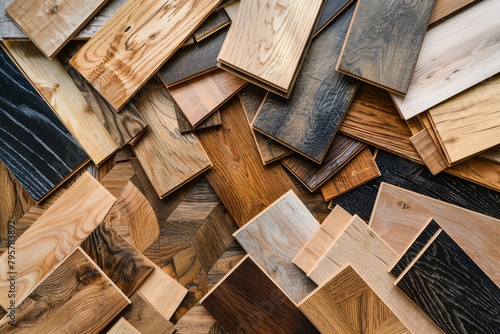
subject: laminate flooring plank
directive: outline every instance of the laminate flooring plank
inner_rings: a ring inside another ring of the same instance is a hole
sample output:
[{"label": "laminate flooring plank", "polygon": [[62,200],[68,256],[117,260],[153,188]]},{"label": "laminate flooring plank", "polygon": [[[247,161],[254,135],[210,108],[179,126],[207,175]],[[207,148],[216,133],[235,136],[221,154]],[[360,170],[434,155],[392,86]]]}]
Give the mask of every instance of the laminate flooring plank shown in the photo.
[{"label": "laminate flooring plank", "polygon": [[429,0],[410,2],[404,2],[394,0],[385,2],[371,1],[358,1],[352,21],[340,55],[336,67],[338,71],[404,96],[407,92],[427,28],[432,9],[434,4],[434,0]]},{"label": "laminate flooring plank", "polygon": [[[438,224],[448,231],[448,233],[494,281],[498,284],[500,280],[500,275],[497,264],[500,260],[500,251],[494,246],[499,237],[498,227],[500,223],[500,214],[496,214],[496,219],[455,205],[450,204],[395,186],[383,183],[380,188],[370,221],[370,227],[382,237],[396,252],[401,253],[405,250],[406,245],[410,243],[432,216]],[[498,203],[495,208],[498,210]]]},{"label": "laminate flooring plank", "polygon": [[226,102],[248,83],[244,80],[230,73],[220,69],[215,69],[211,71],[174,86],[167,88],[177,104],[193,127],[197,126]]},{"label": "laminate flooring plank", "polygon": [[317,163],[321,163],[354,96],[359,86],[359,81],[335,71],[332,59],[338,57],[354,9],[351,7],[343,12],[338,18],[313,40],[305,58],[304,63],[298,75],[296,86],[288,99],[273,94],[269,94],[259,110],[252,124],[254,129],[268,136]]},{"label": "laminate flooring plank", "polygon": [[330,23],[350,4],[352,3],[352,0],[326,0],[323,10],[319,19],[316,26],[314,35],[316,36],[318,34]]},{"label": "laminate flooring plank", "polygon": [[77,4],[69,0],[64,0],[53,3],[40,0],[15,0],[4,10],[7,14],[28,36],[36,45],[48,58],[52,59],[64,46],[95,14],[105,4],[107,0],[92,0]]},{"label": "laminate flooring plank", "polygon": [[287,297],[250,257],[246,256],[223,279],[219,284],[215,287],[201,300],[202,304],[228,334],[236,333],[319,333],[300,311],[296,305]]},{"label": "laminate flooring plank", "polygon": [[271,278],[291,300],[297,303],[316,288],[315,284],[297,267],[292,262],[292,258],[304,245],[319,227],[319,224],[311,213],[292,190],[283,196],[234,234],[235,239],[254,260]]},{"label": "laminate flooring plank", "polygon": [[241,227],[289,190],[294,188],[293,184],[281,165],[262,166],[257,148],[255,144],[240,100],[236,97],[221,107],[222,120],[223,124],[219,129],[201,132],[197,136],[205,148],[214,166],[204,174],[207,179],[237,224]]},{"label": "laminate flooring plank", "polygon": [[180,109],[176,105],[176,113],[179,125],[179,129],[180,133],[186,133],[209,128],[219,126],[222,124],[222,120],[221,115],[219,110],[217,110],[203,121],[195,128],[191,125]]},{"label": "laminate flooring plank", "polygon": [[498,316],[500,312],[500,289],[443,229],[441,230],[416,259],[397,280],[395,284],[442,329],[444,333],[498,333],[500,326],[500,320]]},{"label": "laminate flooring plank", "polygon": [[490,159],[487,159],[480,156],[475,156],[445,170],[445,172],[449,174],[477,184],[498,192],[500,191],[500,166],[498,162],[495,162]]},{"label": "laminate flooring plank", "polygon": [[175,332],[175,326],[160,314],[156,309],[137,293],[135,293],[130,297],[131,303],[120,315],[124,318],[142,334],[171,334]]},{"label": "laminate flooring plank", "polygon": [[196,42],[200,42],[214,33],[227,26],[231,23],[231,21],[225,10],[218,9],[211,14],[196,30],[193,34],[193,36]]},{"label": "laminate flooring plank", "polygon": [[119,147],[94,112],[90,112],[89,106],[62,64],[57,60],[49,60],[30,42],[3,42],[6,48],[21,69],[37,90],[52,108],[64,124],[80,143],[97,167],[119,149]]},{"label": "laminate flooring plank", "polygon": [[316,190],[350,161],[367,146],[366,144],[338,133],[333,140],[325,156],[321,165],[319,165],[300,155],[296,155],[281,159],[282,164],[296,177],[312,192]]},{"label": "laminate flooring plank", "polygon": [[130,99],[176,51],[217,5],[220,1],[203,0],[180,1],[128,0],[118,11],[70,61],[75,68],[115,109],[120,110]]},{"label": "laminate flooring plank", "polygon": [[210,168],[212,164],[201,144],[193,134],[181,135],[178,129],[178,123],[173,99],[159,79],[155,77],[137,94],[133,101],[144,119],[149,125],[149,130],[133,148],[134,152],[160,198],[164,197],[181,186]]},{"label": "laminate flooring plank", "polygon": [[125,318],[121,317],[110,330],[105,333],[108,334],[141,334],[138,330],[129,323]]},{"label": "laminate flooring plank", "polygon": [[39,95],[1,47],[0,52],[0,70],[1,74],[0,83],[0,111],[2,118],[0,125],[0,137],[3,143],[0,148],[0,157],[22,186],[35,201],[39,202],[43,199],[88,161],[88,157],[76,140],[68,131],[46,103]]},{"label": "laminate flooring plank", "polygon": [[[283,3],[277,3],[266,0],[241,0],[238,13],[225,40],[218,58],[220,66],[261,86],[283,96],[288,97],[292,89],[309,44],[324,1],[316,0],[306,3],[288,1]],[[297,19],[301,22],[299,27]]]},{"label": "laminate flooring plank", "polygon": [[478,2],[478,0],[457,0],[459,1],[453,0],[436,0],[432,11],[429,23],[430,26],[437,24],[441,21],[457,13]]},{"label": "laminate flooring plank", "polygon": [[423,129],[415,135],[410,138],[410,140],[432,174],[435,175],[439,173],[449,167],[449,165],[440,148],[433,140],[427,129]]},{"label": "laminate flooring plank", "polygon": [[[390,94],[403,118],[408,119],[440,103],[499,72],[500,68],[500,46],[497,42],[500,32],[500,23],[496,16],[500,11],[500,4],[494,0],[483,0],[431,29],[426,33],[415,68],[408,92],[404,98]],[[471,22],[478,22],[477,28],[464,31],[463,27]]]}]

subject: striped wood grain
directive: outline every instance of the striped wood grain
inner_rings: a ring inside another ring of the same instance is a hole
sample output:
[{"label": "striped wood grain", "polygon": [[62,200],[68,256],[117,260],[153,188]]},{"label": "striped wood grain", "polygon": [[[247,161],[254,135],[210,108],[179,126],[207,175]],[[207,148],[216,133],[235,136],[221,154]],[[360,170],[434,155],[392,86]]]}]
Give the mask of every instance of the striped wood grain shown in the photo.
[{"label": "striped wood grain", "polygon": [[325,4],[316,26],[314,36],[318,34],[329,24],[348,6],[352,3],[352,0],[325,0]]},{"label": "striped wood grain", "polygon": [[432,174],[435,175],[449,167],[450,167],[445,158],[441,148],[434,142],[431,136],[429,131],[427,129],[423,129],[413,136],[410,139],[416,150]]},{"label": "striped wood grain", "polygon": [[125,318],[121,317],[110,330],[105,333],[108,334],[141,334],[138,330],[129,323]]}]

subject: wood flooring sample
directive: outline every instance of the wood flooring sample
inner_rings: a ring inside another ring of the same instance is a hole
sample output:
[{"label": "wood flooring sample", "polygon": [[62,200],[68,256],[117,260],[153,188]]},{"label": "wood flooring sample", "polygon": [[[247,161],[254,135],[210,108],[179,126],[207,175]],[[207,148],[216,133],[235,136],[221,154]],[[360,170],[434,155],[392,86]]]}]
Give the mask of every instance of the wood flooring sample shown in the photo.
[{"label": "wood flooring sample", "polygon": [[317,23],[315,31],[315,36],[320,32],[338,16],[348,5],[352,3],[352,0],[326,0],[322,13]]},{"label": "wood flooring sample", "polygon": [[441,149],[431,136],[429,131],[427,129],[423,129],[413,136],[410,139],[416,150],[432,174],[435,175],[451,166],[447,162]]},{"label": "wood flooring sample", "polygon": [[250,257],[246,256],[201,300],[202,304],[228,334],[239,333],[274,333],[278,334],[303,333],[319,333],[300,311],[296,305],[286,296]]},{"label": "wood flooring sample", "polygon": [[[476,84],[500,72],[500,45],[497,41],[500,34],[500,22],[497,17],[500,10],[500,2],[493,0],[483,0],[429,30],[425,36],[408,91],[404,98],[393,94],[391,96],[404,119],[408,119],[442,102]],[[478,22],[474,29],[462,29],[471,22]]]},{"label": "wood flooring sample", "polygon": [[180,133],[186,133],[213,127],[218,126],[222,124],[222,120],[221,115],[219,110],[217,110],[198,125],[196,128],[191,125],[180,109],[176,106],[175,108],[179,126]]},{"label": "wood flooring sample", "polygon": [[398,278],[395,284],[441,328],[444,333],[479,333],[492,334],[497,333],[500,326],[500,289],[458,245],[444,230],[439,230],[416,258]]},{"label": "wood flooring sample", "polygon": [[105,333],[108,334],[142,334],[130,324],[125,318],[121,317],[110,330]]},{"label": "wood flooring sample", "polygon": [[477,0],[436,0],[431,14],[429,25],[432,25],[440,23],[440,21],[445,19],[463,10],[479,1]]},{"label": "wood flooring sample", "polygon": [[199,42],[208,37],[212,34],[225,27],[229,25],[231,21],[229,17],[224,10],[218,9],[212,13],[198,28],[193,34],[194,39]]},{"label": "wood flooring sample", "polygon": [[267,0],[241,0],[238,13],[225,40],[218,57],[219,65],[252,82],[283,96],[289,96],[308,47],[320,12],[323,4],[323,0],[313,0],[306,3],[287,0],[279,2]]},{"label": "wood flooring sample", "polygon": [[48,58],[52,59],[57,53],[80,29],[108,0],[91,0],[83,2],[77,2],[69,0],[63,0],[55,2],[40,0],[15,0],[4,10]]},{"label": "wood flooring sample", "polygon": [[72,58],[71,63],[94,88],[117,110],[121,109],[125,104],[153,75],[184,42],[217,5],[219,1],[205,0],[192,0],[188,1],[174,0],[167,1],[143,0],[128,0],[85,46]]},{"label": "wood flooring sample", "polygon": [[323,333],[354,334],[358,333],[395,334],[411,333],[383,301],[377,295],[365,281],[352,267],[348,265],[326,283],[315,291],[297,306],[319,330]]},{"label": "wood flooring sample", "polygon": [[194,134],[188,134],[182,135],[178,130],[178,123],[173,99],[159,79],[155,77],[146,84],[133,101],[143,118],[149,125],[149,129],[137,144],[132,147],[134,152],[160,198],[164,197],[205,171],[212,166],[211,162],[204,149]]},{"label": "wood flooring sample", "polygon": [[6,317],[0,323],[0,332],[5,333],[75,333],[90,334],[99,332],[131,302],[80,248],[76,248],[59,266],[53,270],[20,305],[16,307],[15,324],[11,325]]},{"label": "wood flooring sample", "polygon": [[321,163],[350,104],[359,85],[359,81],[335,71],[332,59],[336,59],[340,52],[342,42],[345,37],[353,11],[352,7],[346,10],[330,25],[313,40],[305,58],[304,63],[298,75],[296,86],[288,99],[270,93],[259,110],[252,124],[254,129],[268,136],[317,163]]}]

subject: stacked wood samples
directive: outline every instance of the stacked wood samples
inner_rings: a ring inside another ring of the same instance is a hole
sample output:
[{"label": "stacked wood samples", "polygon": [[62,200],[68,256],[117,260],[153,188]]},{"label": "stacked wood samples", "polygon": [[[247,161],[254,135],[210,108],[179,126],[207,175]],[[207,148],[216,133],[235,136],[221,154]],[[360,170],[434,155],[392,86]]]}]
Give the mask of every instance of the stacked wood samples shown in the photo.
[{"label": "stacked wood samples", "polygon": [[254,129],[268,136],[317,163],[321,163],[345,114],[358,87],[359,82],[334,70],[334,63],[330,60],[338,57],[353,11],[352,7],[347,9],[330,25],[313,40],[297,79],[296,86],[288,99],[269,93],[252,123]]},{"label": "stacked wood samples", "polygon": [[212,34],[225,27],[229,25],[231,21],[229,17],[224,10],[218,9],[212,13],[198,28],[193,34],[193,36],[196,42],[199,42],[208,37]]},{"label": "stacked wood samples", "polygon": [[316,26],[315,32],[315,36],[320,32],[342,12],[348,5],[352,3],[352,0],[326,0],[323,10],[319,19]]},{"label": "stacked wood samples", "polygon": [[[288,1],[278,3],[267,0],[242,0],[236,17],[223,44],[218,58],[219,66],[236,74],[247,80],[283,96],[288,97],[292,90],[294,83],[308,47],[323,4],[323,0],[313,0],[306,3],[302,2]],[[300,29],[297,21],[301,22]]]},{"label": "stacked wood samples", "polygon": [[218,126],[222,124],[222,120],[221,115],[219,110],[217,110],[198,125],[196,128],[192,126],[177,105],[175,108],[178,121],[179,130],[182,134],[194,131],[213,127]]}]

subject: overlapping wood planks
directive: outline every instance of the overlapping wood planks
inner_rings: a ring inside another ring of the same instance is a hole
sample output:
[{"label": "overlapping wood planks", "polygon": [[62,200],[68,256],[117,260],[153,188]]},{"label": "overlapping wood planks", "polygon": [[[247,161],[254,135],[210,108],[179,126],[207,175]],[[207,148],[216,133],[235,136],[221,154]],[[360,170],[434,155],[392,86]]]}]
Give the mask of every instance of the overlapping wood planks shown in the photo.
[{"label": "overlapping wood planks", "polygon": [[105,333],[108,334],[141,334],[137,329],[130,324],[125,318],[121,317],[110,330]]},{"label": "overlapping wood planks", "polygon": [[477,0],[436,0],[432,11],[429,23],[431,26],[439,23],[443,20],[452,16],[472,5],[479,1]]},{"label": "overlapping wood planks", "polygon": [[224,10],[218,9],[212,13],[197,29],[193,34],[193,36],[196,42],[199,42],[208,37],[212,34],[225,27],[229,25],[231,21],[229,17]]},{"label": "overlapping wood planks", "polygon": [[346,7],[352,3],[352,0],[326,0],[324,6],[322,13],[318,20],[314,35],[316,36],[320,32],[338,16]]}]

